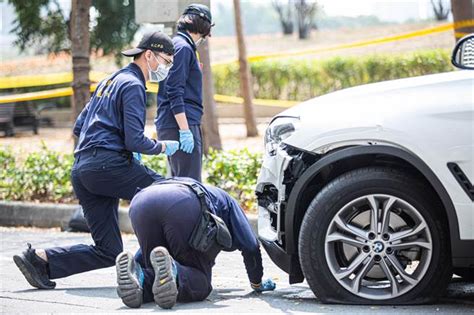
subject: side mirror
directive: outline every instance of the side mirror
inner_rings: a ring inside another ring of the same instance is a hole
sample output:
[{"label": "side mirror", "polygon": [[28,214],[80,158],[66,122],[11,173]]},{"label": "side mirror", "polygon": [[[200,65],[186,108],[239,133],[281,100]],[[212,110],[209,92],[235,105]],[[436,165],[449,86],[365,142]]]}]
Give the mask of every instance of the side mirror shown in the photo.
[{"label": "side mirror", "polygon": [[452,55],[452,63],[455,67],[463,69],[469,69],[474,70],[474,33],[466,36],[459,40],[454,49]]}]

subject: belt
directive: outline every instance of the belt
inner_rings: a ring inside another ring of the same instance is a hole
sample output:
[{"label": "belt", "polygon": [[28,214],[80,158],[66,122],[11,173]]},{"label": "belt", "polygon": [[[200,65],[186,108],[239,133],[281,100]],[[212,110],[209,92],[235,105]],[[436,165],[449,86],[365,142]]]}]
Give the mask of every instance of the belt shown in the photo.
[{"label": "belt", "polygon": [[90,148],[83,151],[77,153],[75,156],[78,160],[83,156],[89,156],[91,155],[95,157],[99,152],[111,152],[119,154],[124,157],[128,159],[130,163],[131,162],[133,158],[133,153],[129,151],[124,150],[122,151],[117,151],[99,147],[97,148]]}]

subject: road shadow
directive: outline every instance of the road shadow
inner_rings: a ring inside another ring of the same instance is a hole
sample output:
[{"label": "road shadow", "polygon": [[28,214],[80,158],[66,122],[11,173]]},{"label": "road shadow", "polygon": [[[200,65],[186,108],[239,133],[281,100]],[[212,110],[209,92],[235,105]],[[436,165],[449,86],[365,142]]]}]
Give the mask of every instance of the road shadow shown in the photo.
[{"label": "road shadow", "polygon": [[[203,309],[221,309],[229,307],[228,305],[223,305],[215,304],[227,300],[233,300],[231,299],[245,297],[234,293],[240,292],[246,290],[234,288],[227,288],[225,289],[214,289],[208,297],[203,301],[184,303],[177,303],[173,309],[167,311],[180,310],[190,310],[188,311]],[[165,311],[158,306],[153,302],[143,304],[140,308],[158,311]],[[125,310],[130,308],[123,306],[116,310]]]},{"label": "road shadow", "polygon": [[95,297],[104,298],[117,299],[119,298],[116,292],[116,286],[105,286],[103,287],[80,287],[59,289],[55,289],[55,291],[62,291],[66,293],[66,294],[83,297],[91,297],[91,298]]},{"label": "road shadow", "polygon": [[446,295],[441,299],[442,302],[451,303],[466,303],[474,305],[474,282],[468,282],[460,278],[453,278],[450,283],[447,289]]}]

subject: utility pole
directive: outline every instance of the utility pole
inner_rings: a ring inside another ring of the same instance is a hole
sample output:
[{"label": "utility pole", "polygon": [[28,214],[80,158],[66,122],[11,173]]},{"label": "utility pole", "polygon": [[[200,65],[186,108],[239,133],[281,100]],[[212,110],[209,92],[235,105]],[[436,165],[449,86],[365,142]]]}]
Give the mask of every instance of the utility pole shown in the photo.
[{"label": "utility pole", "polygon": [[240,0],[234,0],[235,23],[239,58],[239,66],[241,93],[244,100],[243,108],[244,106],[244,113],[248,137],[253,137],[258,135],[258,131],[256,121],[252,99],[253,99],[251,83],[251,76],[247,58],[245,41],[243,33],[243,29],[241,15]]}]

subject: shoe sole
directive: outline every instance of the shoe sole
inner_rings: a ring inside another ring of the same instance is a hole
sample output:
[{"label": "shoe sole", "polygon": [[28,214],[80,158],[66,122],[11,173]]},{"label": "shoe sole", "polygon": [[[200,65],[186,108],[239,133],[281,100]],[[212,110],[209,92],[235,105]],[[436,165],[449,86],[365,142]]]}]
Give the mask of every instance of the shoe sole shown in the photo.
[{"label": "shoe sole", "polygon": [[172,260],[166,248],[162,247],[157,247],[150,253],[150,260],[155,273],[155,279],[152,287],[155,303],[163,309],[170,309],[176,304],[178,292],[175,280],[172,275]]},{"label": "shoe sole", "polygon": [[55,287],[55,283],[51,286],[46,285],[42,283],[39,279],[40,278],[35,269],[34,266],[23,257],[18,255],[14,255],[13,258],[14,262],[26,279],[27,281],[30,285],[39,289],[54,289]]},{"label": "shoe sole", "polygon": [[134,259],[130,252],[124,252],[118,255],[116,259],[117,283],[118,284],[117,291],[118,295],[122,300],[125,305],[131,308],[138,308],[142,305],[143,299],[143,290],[140,286],[139,282],[135,275],[133,267]]}]

